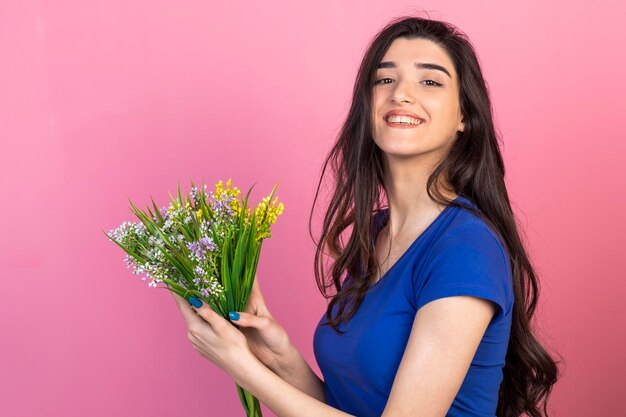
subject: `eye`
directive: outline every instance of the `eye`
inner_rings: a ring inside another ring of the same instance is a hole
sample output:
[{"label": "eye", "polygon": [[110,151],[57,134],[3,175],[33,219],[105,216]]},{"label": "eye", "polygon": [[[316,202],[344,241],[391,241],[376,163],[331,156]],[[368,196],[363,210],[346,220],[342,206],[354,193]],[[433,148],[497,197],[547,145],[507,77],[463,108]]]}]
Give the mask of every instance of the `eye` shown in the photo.
[{"label": "eye", "polygon": [[428,84],[426,85],[433,86],[439,86],[443,85],[432,80],[426,80],[422,82],[429,82],[433,84]]},{"label": "eye", "polygon": [[[432,80],[426,80],[422,82],[424,83],[428,83],[427,86],[441,86],[443,85]],[[375,84],[389,84],[386,82],[382,82],[388,80],[390,81],[393,81],[393,79],[389,78],[383,78],[378,80],[377,81],[376,79]]]},{"label": "eye", "polygon": [[392,79],[388,78],[381,78],[383,79],[376,80],[375,84],[388,84],[386,83],[381,82],[387,80],[391,80],[393,81]]}]

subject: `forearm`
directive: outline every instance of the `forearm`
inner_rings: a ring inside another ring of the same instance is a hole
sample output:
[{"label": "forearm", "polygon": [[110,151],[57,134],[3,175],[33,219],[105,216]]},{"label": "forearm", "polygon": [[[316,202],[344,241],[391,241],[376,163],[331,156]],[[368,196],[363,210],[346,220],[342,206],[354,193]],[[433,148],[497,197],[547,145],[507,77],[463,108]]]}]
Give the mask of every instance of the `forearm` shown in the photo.
[{"label": "forearm", "polygon": [[232,369],[230,375],[237,384],[253,395],[269,408],[279,417],[300,417],[305,415],[309,417],[355,417],[351,415],[332,407],[300,390],[283,379],[259,361],[254,355],[251,354],[238,362],[238,369]]},{"label": "forearm", "polygon": [[292,345],[288,355],[279,363],[275,364],[272,369],[275,373],[291,385],[301,391],[326,404],[326,399],[323,382],[313,371],[299,351]]}]

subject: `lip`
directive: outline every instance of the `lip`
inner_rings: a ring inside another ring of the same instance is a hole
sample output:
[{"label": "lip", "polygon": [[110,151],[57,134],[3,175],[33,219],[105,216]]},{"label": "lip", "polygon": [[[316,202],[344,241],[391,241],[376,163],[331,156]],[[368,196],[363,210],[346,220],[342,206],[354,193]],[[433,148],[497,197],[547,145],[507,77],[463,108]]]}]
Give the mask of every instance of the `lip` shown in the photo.
[{"label": "lip", "polygon": [[[418,115],[412,112],[405,110],[394,109],[386,113],[383,118],[387,125],[396,128],[415,128],[420,126],[425,123],[425,119]],[[396,124],[393,125],[388,123],[387,118],[392,115],[407,116],[414,118],[422,120],[422,123],[418,125],[412,125],[408,124],[403,126]]]}]

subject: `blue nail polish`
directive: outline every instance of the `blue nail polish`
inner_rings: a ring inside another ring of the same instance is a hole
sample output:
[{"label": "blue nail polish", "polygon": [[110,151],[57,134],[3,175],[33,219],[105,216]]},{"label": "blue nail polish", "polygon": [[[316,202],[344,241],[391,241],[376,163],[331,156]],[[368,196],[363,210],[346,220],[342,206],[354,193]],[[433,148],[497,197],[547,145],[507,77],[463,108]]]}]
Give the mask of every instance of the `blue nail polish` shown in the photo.
[{"label": "blue nail polish", "polygon": [[202,307],[203,304],[202,301],[192,296],[192,297],[189,298],[189,302],[196,308],[198,308]]},{"label": "blue nail polish", "polygon": [[229,312],[229,318],[232,320],[239,320],[240,316],[239,313],[230,311],[232,312]]}]

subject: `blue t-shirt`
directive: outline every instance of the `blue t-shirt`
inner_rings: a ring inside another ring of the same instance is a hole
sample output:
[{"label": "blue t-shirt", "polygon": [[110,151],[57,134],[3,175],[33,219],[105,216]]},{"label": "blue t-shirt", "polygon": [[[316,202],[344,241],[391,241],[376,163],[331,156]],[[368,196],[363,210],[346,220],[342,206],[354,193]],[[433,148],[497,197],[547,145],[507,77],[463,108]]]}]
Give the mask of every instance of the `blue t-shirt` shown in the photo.
[{"label": "blue t-shirt", "polygon": [[[450,296],[469,295],[494,301],[499,306],[479,345],[463,382],[447,414],[450,417],[495,417],[499,391],[509,338],[513,303],[512,270],[505,248],[488,224],[466,208],[446,207],[430,225],[426,228],[377,283],[371,285],[356,314],[347,322],[342,323],[339,327],[345,334],[337,334],[329,325],[321,326],[326,319],[323,314],[315,330],[313,343],[315,356],[324,377],[324,387],[328,404],[343,411],[358,417],[380,416],[385,408],[395,376],[407,343],[416,313],[424,305],[433,300]],[[388,219],[388,208],[375,213],[374,238]],[[472,201],[460,195],[455,201],[477,207]],[[338,306],[334,305],[332,316],[336,316]]]}]

